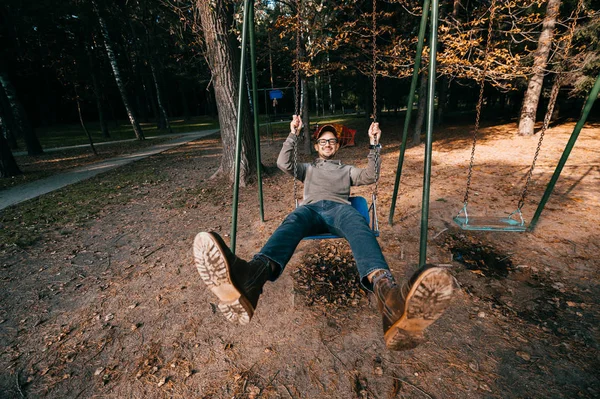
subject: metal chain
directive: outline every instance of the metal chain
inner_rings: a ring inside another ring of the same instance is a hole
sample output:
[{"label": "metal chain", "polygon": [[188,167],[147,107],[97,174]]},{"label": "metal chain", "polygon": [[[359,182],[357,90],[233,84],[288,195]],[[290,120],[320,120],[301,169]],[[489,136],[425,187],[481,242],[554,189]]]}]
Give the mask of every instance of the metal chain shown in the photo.
[{"label": "metal chain", "polygon": [[[372,40],[373,62],[372,71],[373,87],[373,122],[377,122],[377,48],[376,44],[377,30],[377,0],[373,0],[373,9],[372,20],[373,36]],[[375,138],[374,142],[375,146],[375,184],[372,196],[373,196],[373,204],[376,201],[378,193],[378,184],[380,173],[379,161],[380,151],[378,144],[379,139]]]},{"label": "metal chain", "polygon": [[486,45],[483,63],[484,61],[483,69],[481,73],[479,97],[476,109],[476,116],[475,125],[473,133],[473,137],[471,154],[468,172],[466,189],[463,201],[465,209],[469,199],[469,194],[472,177],[477,139],[477,135],[479,129],[484,90],[486,73],[488,68],[488,56],[491,45],[491,41],[493,22],[496,6],[496,0],[492,0],[492,5],[491,3]]},{"label": "metal chain", "polygon": [[[542,145],[545,133],[551,120],[554,108],[561,84],[562,83],[561,70],[558,70],[555,76],[548,107],[544,120],[539,139],[532,164],[527,174],[527,177],[525,185],[518,203],[517,210],[520,211],[523,207],[528,194],[528,188],[531,181],[533,173]],[[579,14],[583,5],[583,0],[580,0],[577,5],[576,9],[574,13],[574,17],[569,29],[563,53],[562,62],[565,62],[568,56],[571,46],[577,21],[577,17]]]},{"label": "metal chain", "polygon": [[301,2],[300,0],[296,0],[297,13],[296,20],[296,36],[295,73],[295,114],[300,116],[300,105],[299,96],[301,95],[300,90],[300,39],[301,19],[300,12]]},{"label": "metal chain", "polygon": [[373,104],[373,110],[372,114],[373,122],[377,122],[377,48],[376,44],[377,32],[377,21],[376,17],[377,15],[376,0],[373,0],[372,21],[372,53],[372,72]]},{"label": "metal chain", "polygon": [[373,192],[373,201],[375,201],[377,197],[378,193],[378,184],[380,172],[379,157],[380,159],[380,149],[376,144],[375,151],[375,184]]},{"label": "metal chain", "polygon": [[[300,103],[299,99],[300,93],[300,37],[301,19],[300,12],[301,0],[296,0],[297,13],[296,22],[297,25],[296,30],[296,44],[295,77],[295,115],[300,115]],[[297,168],[298,162],[297,158],[298,136],[295,131],[294,133],[293,162],[294,175],[293,182],[293,193],[294,203],[297,208],[298,205],[298,199]]]},{"label": "metal chain", "polygon": [[293,189],[294,203],[297,208],[298,204],[298,197],[297,192],[298,188],[297,181],[297,167],[298,163],[297,158],[298,136],[296,134],[294,138],[293,158],[294,174],[293,185]]}]

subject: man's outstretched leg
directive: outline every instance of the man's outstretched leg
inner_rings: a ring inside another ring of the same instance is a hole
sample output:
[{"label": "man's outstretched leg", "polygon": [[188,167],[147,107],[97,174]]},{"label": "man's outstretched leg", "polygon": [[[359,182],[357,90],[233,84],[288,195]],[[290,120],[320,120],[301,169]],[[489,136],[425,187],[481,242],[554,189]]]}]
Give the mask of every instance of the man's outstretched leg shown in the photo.
[{"label": "man's outstretched leg", "polygon": [[257,256],[252,261],[247,262],[234,255],[217,233],[213,232],[200,232],[195,238],[193,246],[195,265],[203,281],[220,300],[218,307],[228,320],[242,324],[247,324],[252,317],[264,284],[278,274],[274,270],[274,264],[268,260]]},{"label": "man's outstretched leg", "polygon": [[410,279],[401,286],[396,283],[389,270],[380,270],[373,273],[371,280],[383,320],[384,340],[388,348],[392,350],[407,350],[415,347],[424,341],[423,331],[440,317],[448,306],[454,289],[454,279],[447,270],[431,265],[426,265],[415,273]]}]

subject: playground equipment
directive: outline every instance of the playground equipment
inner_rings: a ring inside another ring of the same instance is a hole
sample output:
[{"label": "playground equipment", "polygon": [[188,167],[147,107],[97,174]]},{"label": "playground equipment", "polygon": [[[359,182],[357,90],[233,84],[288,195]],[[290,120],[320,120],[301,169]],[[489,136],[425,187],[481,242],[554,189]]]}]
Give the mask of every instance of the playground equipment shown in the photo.
[{"label": "playground equipment", "polygon": [[[427,110],[428,119],[426,137],[423,188],[421,225],[420,232],[420,253],[419,266],[424,266],[426,262],[427,239],[429,207],[433,122],[437,47],[438,11],[438,0],[431,0],[431,32],[430,41],[431,45],[429,69],[428,95]],[[236,150],[236,165],[233,202],[233,210],[231,234],[231,247],[234,252],[237,222],[237,215],[241,142],[241,103],[238,103],[238,116]],[[373,92],[373,120],[377,121],[376,72],[376,0],[373,0]],[[242,36],[242,44],[241,71],[244,70],[245,62],[246,34],[249,24],[253,25],[253,10],[250,6],[250,0],[245,0]],[[429,0],[425,0],[421,23],[419,48],[422,48],[423,41],[430,4]],[[255,117],[255,137],[257,141],[257,151],[259,150],[258,139],[258,122],[257,107],[254,107]],[[299,95],[299,70],[297,66],[295,71],[296,95]],[[372,212],[376,215],[377,182],[373,195]],[[261,217],[264,221],[262,207],[262,187],[259,173],[259,195],[261,210]],[[244,76],[243,72],[240,76],[239,90],[242,91],[244,86]],[[253,92],[256,93],[256,78],[253,67]],[[300,43],[300,34],[297,30],[296,39],[296,46],[298,50]],[[296,178],[294,179],[294,200],[297,196]],[[253,35],[251,35],[250,46],[252,50],[254,44]],[[295,108],[297,114],[299,114],[299,105],[296,101]],[[255,63],[255,54],[251,51],[252,63]],[[297,60],[296,65],[299,65],[299,50],[296,54]],[[418,55],[419,61],[415,66],[415,70],[419,69],[420,59]],[[297,13],[298,27],[300,20],[300,12]],[[257,153],[257,160],[260,164],[260,153]],[[296,0],[298,6],[301,0]],[[249,32],[254,32],[252,26]],[[242,96],[237,96],[240,102]],[[377,181],[380,173],[377,173]]]},{"label": "playground equipment", "polygon": [[[488,217],[484,216],[470,216],[468,212],[469,192],[471,183],[480,118],[483,101],[483,94],[487,69],[489,64],[487,60],[490,48],[496,4],[496,0],[492,0],[489,19],[486,46],[484,54],[484,66],[481,74],[479,98],[477,103],[475,127],[473,133],[471,156],[468,171],[466,188],[463,201],[463,207],[453,219],[463,230],[491,231],[522,232],[528,229],[522,214],[522,209],[528,194],[528,190],[536,163],[539,156],[545,133],[549,125],[560,86],[560,73],[556,74],[547,110],[531,166],[529,168],[524,186],[521,192],[516,210],[505,216]],[[570,27],[563,53],[563,61],[568,56],[577,21],[577,16],[583,4],[583,0],[579,0],[573,21]]]},{"label": "playground equipment", "polygon": [[[378,182],[380,174],[379,167],[380,146],[376,139],[375,146],[375,159],[376,171],[374,188],[371,196],[372,198],[371,206],[369,208],[365,197],[355,196],[349,198],[350,204],[360,213],[364,216],[375,236],[379,236],[379,228],[377,212],[377,200]],[[372,69],[373,93],[373,112],[372,116],[373,122],[377,122],[377,87],[376,50],[377,24],[376,13],[376,0],[373,0],[372,27],[373,34],[372,39],[373,62]],[[296,57],[294,69],[295,73],[295,85],[296,89],[295,104],[295,115],[300,115],[300,103],[298,94],[300,85],[300,28],[301,24],[300,4],[300,0],[296,0],[297,12],[296,51]],[[293,156],[294,166],[293,185],[294,183],[293,195],[295,206],[298,207],[297,181],[297,155],[298,137],[295,135],[294,149]],[[304,240],[333,239],[342,238],[336,235],[328,233],[305,237]],[[340,138],[341,130],[337,136]]]}]

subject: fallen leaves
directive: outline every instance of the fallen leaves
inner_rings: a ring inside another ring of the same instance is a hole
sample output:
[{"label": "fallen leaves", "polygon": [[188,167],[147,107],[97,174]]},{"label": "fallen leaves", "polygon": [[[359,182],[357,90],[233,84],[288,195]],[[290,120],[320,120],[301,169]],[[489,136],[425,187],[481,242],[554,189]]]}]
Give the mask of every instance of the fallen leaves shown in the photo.
[{"label": "fallen leaves", "polygon": [[349,247],[345,241],[338,240],[320,243],[315,252],[304,257],[302,266],[294,271],[295,290],[305,297],[307,306],[319,305],[324,306],[334,306],[357,307],[360,301],[365,295],[360,283],[356,265]]}]

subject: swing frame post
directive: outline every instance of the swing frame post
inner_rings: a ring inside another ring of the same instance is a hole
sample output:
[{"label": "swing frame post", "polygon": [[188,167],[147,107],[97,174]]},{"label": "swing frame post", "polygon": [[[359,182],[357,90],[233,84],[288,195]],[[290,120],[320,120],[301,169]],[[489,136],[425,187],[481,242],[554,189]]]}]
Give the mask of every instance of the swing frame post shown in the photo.
[{"label": "swing frame post", "polygon": [[249,23],[250,58],[251,64],[252,90],[252,97],[255,140],[257,164],[256,163],[257,172],[258,194],[261,222],[265,221],[264,217],[263,194],[262,182],[260,137],[259,122],[257,80],[257,74],[255,44],[255,18],[254,1],[252,1],[252,6],[248,9],[249,15],[248,19]]},{"label": "swing frame post", "polygon": [[438,0],[433,0],[431,6],[432,10],[431,15],[431,24],[430,46],[431,46],[428,85],[428,102],[427,115],[428,113],[424,166],[422,206],[420,238],[419,266],[422,267],[427,263],[427,251],[428,229],[430,187],[433,132],[435,97],[436,65],[438,31],[438,21],[439,15]]},{"label": "swing frame post", "polygon": [[243,95],[245,79],[246,55],[248,23],[250,14],[249,10],[250,6],[250,0],[244,0],[244,14],[242,28],[241,55],[239,80],[238,101],[237,107],[238,111],[237,117],[236,138],[235,166],[234,183],[232,206],[232,217],[231,234],[230,249],[235,255],[237,224],[237,220],[239,193],[240,166],[241,160],[241,149],[242,145],[241,140],[243,105]]},{"label": "swing frame post", "polygon": [[400,150],[393,194],[392,197],[388,222],[390,226],[393,226],[393,220],[400,183],[408,135],[413,109],[413,104],[420,68],[425,36],[429,14],[430,0],[424,0],[423,7],[423,11],[420,26],[414,67],[412,79],[407,103],[407,107]]},{"label": "swing frame post", "polygon": [[551,195],[574,146],[582,129],[597,98],[600,91],[600,74],[599,74],[584,106],[581,117],[576,125],[564,150],[560,160],[540,202],[532,219],[528,228],[528,231],[533,231],[537,224],[539,218],[548,200]]}]

